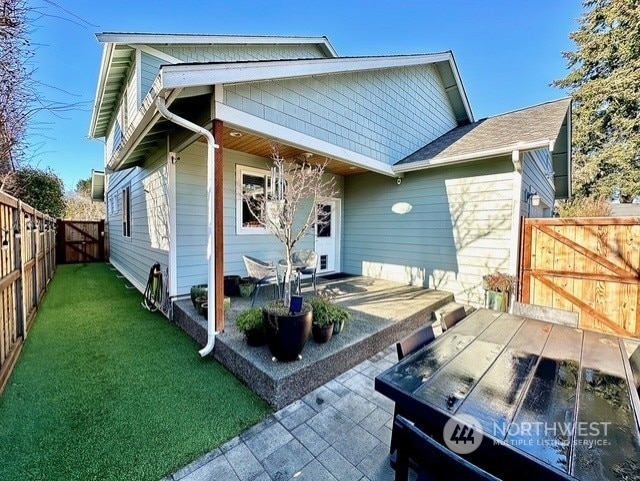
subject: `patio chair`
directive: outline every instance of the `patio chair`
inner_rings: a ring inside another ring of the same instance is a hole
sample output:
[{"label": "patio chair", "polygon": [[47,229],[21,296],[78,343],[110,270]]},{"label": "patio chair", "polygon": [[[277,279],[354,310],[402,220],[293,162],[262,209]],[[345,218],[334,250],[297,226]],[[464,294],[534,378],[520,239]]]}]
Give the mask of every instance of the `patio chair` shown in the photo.
[{"label": "patio chair", "polygon": [[318,254],[312,250],[302,250],[292,253],[292,260],[294,264],[305,266],[301,268],[297,268],[297,291],[299,295],[301,291],[301,275],[311,275],[312,286],[314,290],[314,294],[317,292],[316,277],[318,261]]},{"label": "patio chair", "polygon": [[266,285],[274,285],[277,290],[277,295],[280,299],[280,289],[278,275],[276,266],[274,265],[249,256],[244,255],[243,258],[247,271],[248,275],[252,280],[254,285],[254,290],[251,307],[253,307],[259,291],[260,287]]},{"label": "patio chair", "polygon": [[408,481],[410,462],[412,463],[411,467],[417,471],[418,480],[431,481],[500,481],[498,478],[476,466],[461,456],[451,451],[426,434],[402,416],[398,416],[394,422],[394,430],[398,435],[398,451],[395,468],[395,481]]},{"label": "patio chair", "polygon": [[443,331],[450,329],[467,316],[467,313],[465,307],[461,305],[456,306],[452,304],[451,308],[446,306],[442,308],[435,311],[436,320],[440,322],[440,325]]},{"label": "patio chair", "polygon": [[418,329],[396,343],[397,355],[399,361],[408,355],[418,350],[436,338],[432,326],[428,325]]},{"label": "patio chair", "polygon": [[540,320],[573,328],[578,328],[579,322],[579,313],[561,309],[518,302],[514,302],[512,312],[515,315]]}]

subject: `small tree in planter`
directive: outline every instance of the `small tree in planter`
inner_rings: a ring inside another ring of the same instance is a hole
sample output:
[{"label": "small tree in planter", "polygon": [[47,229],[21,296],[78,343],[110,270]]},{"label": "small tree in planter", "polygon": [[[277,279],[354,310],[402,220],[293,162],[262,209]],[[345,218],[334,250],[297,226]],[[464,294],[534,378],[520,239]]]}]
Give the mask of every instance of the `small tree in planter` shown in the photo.
[{"label": "small tree in planter", "polygon": [[[264,191],[259,196],[254,192],[244,192],[241,185],[237,187],[256,222],[267,229],[282,245],[286,262],[284,277],[284,289],[282,301],[271,302],[265,309],[267,316],[267,337],[269,342],[270,324],[275,323],[274,319],[287,316],[291,302],[291,281],[293,270],[292,254],[297,244],[314,229],[327,223],[328,219],[322,207],[330,198],[337,196],[335,178],[325,175],[327,161],[319,165],[312,165],[306,162],[299,163],[286,160],[280,155],[279,144],[271,143],[273,163],[270,186],[265,180]],[[270,333],[274,335],[283,330],[277,325]],[[301,313],[310,312],[310,306],[305,303]],[[289,354],[281,356],[274,352],[277,358],[292,358]],[[312,328],[309,324],[306,334]]]},{"label": "small tree in planter", "polygon": [[487,300],[487,307],[496,311],[507,312],[509,308],[510,296],[514,292],[517,285],[517,278],[514,276],[496,271],[496,272],[483,276],[483,285],[486,291]]}]

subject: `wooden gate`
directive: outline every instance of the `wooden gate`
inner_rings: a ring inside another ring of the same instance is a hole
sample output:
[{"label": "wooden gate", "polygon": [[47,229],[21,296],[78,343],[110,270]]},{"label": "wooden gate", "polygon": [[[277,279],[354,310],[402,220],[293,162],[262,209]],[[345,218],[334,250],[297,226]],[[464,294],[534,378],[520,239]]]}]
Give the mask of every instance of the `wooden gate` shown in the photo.
[{"label": "wooden gate", "polygon": [[522,284],[521,299],[527,303],[580,312],[580,327],[626,336],[640,336],[640,323],[637,316],[640,311],[640,218],[576,218],[572,219],[524,219],[522,251]]},{"label": "wooden gate", "polygon": [[57,260],[58,264],[99,262],[105,261],[104,234],[104,220],[98,221],[67,221],[59,220],[57,232]]}]

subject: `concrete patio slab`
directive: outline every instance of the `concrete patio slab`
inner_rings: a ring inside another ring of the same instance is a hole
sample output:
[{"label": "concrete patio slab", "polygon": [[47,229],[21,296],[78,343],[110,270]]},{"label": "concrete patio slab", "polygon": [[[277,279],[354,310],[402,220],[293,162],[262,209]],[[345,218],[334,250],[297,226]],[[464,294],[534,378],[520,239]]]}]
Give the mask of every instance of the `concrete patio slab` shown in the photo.
[{"label": "concrete patio slab", "polygon": [[[318,289],[329,291],[335,296],[334,302],[350,311],[355,318],[346,325],[345,330],[325,344],[317,344],[310,339],[303,352],[301,360],[285,363],[274,361],[267,347],[256,348],[247,346],[243,334],[235,329],[235,320],[238,314],[250,306],[250,300],[232,297],[231,306],[225,317],[225,332],[218,335],[213,353],[215,358],[276,409],[282,408],[342,374],[420,326],[431,322],[433,312],[453,300],[453,295],[446,292],[405,285],[383,280],[361,277],[353,277],[345,279],[320,281]],[[189,299],[174,304],[174,320],[202,345],[206,339],[206,326],[204,318],[196,314]],[[360,365],[359,369],[369,375],[378,373],[391,365],[388,360],[378,359],[383,362],[373,367],[372,363]],[[256,305],[271,301],[269,289],[263,289]],[[334,393],[330,390],[322,395],[323,402],[333,402],[340,393]],[[314,411],[321,411],[324,406],[320,403],[306,402]],[[311,290],[307,289],[302,295],[311,295]]]}]

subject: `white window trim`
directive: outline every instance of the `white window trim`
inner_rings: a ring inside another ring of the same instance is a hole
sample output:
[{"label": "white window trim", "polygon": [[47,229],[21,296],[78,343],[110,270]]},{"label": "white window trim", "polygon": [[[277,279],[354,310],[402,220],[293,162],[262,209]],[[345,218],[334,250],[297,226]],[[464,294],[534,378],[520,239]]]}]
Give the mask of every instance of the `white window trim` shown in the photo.
[{"label": "white window trim", "polygon": [[236,235],[268,235],[269,231],[263,227],[246,227],[242,225],[243,199],[241,190],[242,186],[242,176],[245,174],[257,176],[263,176],[272,174],[269,170],[246,166],[240,164],[236,164]]}]

